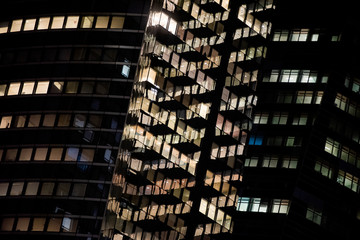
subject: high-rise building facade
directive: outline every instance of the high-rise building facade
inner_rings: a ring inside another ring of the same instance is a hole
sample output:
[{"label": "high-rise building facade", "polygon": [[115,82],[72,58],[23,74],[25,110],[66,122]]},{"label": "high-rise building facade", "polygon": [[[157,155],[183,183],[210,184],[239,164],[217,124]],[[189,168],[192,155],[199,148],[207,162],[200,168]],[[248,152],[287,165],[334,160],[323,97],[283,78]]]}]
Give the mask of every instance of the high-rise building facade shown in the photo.
[{"label": "high-rise building facade", "polygon": [[262,58],[266,55],[265,43],[272,24],[267,21],[267,12],[273,9],[272,1],[253,1],[205,0],[197,1],[155,0],[152,4],[138,68],[137,77],[134,86],[119,156],[113,179],[113,184],[107,208],[108,212],[104,226],[104,235],[116,239],[232,239],[234,230],[234,216],[241,186],[244,149],[251,124],[252,111],[257,101],[255,94],[258,72]]},{"label": "high-rise building facade", "polygon": [[15,239],[98,239],[112,175],[127,111],[132,86],[144,31],[148,17],[149,1],[137,0],[103,0],[69,1],[31,0],[27,1],[9,0],[1,1],[0,14],[0,194],[0,240]]}]

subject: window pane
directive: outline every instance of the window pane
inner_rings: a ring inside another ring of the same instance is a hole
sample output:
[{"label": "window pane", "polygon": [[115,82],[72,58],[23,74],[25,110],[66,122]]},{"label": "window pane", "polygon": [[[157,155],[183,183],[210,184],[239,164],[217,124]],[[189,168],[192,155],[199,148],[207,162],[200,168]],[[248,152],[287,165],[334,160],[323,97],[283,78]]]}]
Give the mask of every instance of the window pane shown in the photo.
[{"label": "window pane", "polygon": [[63,89],[64,83],[65,82],[53,82],[51,85],[50,89],[50,93],[61,93]]},{"label": "window pane", "polygon": [[79,20],[79,16],[69,16],[68,15],[67,20],[65,28],[77,28]]},{"label": "window pane", "polygon": [[62,156],[63,150],[63,148],[52,148],[51,151],[49,159],[51,161],[60,161]]},{"label": "window pane", "polygon": [[36,151],[34,158],[34,160],[43,161],[46,159],[46,155],[47,155],[48,148],[37,148]]},{"label": "window pane", "polygon": [[59,196],[68,196],[69,194],[69,192],[71,184],[69,183],[59,183],[57,189],[56,195]]},{"label": "window pane", "polygon": [[74,121],[73,126],[78,127],[85,127],[86,117],[85,115],[81,114],[76,114],[74,118]]},{"label": "window pane", "polygon": [[22,21],[24,20],[21,19],[17,19],[19,20],[13,20],[12,25],[10,31],[11,32],[17,32],[21,30]]},{"label": "window pane", "polygon": [[48,232],[59,232],[60,230],[62,219],[60,218],[50,218],[49,223],[47,229]]},{"label": "window pane", "polygon": [[46,114],[44,115],[43,126],[48,127],[50,127],[54,126],[56,115],[54,114]]},{"label": "window pane", "polygon": [[77,91],[79,83],[77,82],[68,82],[66,88],[65,92],[68,93],[77,93]]},{"label": "window pane", "polygon": [[58,122],[58,126],[69,126],[70,122],[71,115],[69,114],[60,114]]},{"label": "window pane", "polygon": [[28,181],[26,190],[25,195],[37,195],[39,184],[39,182],[29,182]]},{"label": "window pane", "polygon": [[2,218],[1,231],[12,231],[14,223],[14,220],[16,219],[12,218],[4,218],[3,220]]},{"label": "window pane", "polygon": [[6,86],[6,84],[1,84],[0,87],[0,96],[5,96]]},{"label": "window pane", "polygon": [[1,118],[0,129],[5,128],[10,128],[12,117],[13,116],[4,116]]},{"label": "window pane", "polygon": [[124,22],[124,17],[120,17],[114,16],[112,19],[111,25],[110,28],[116,28],[120,29],[123,28]]},{"label": "window pane", "polygon": [[29,19],[25,20],[24,32],[25,31],[34,30],[36,21],[36,19]]},{"label": "window pane", "polygon": [[8,94],[6,95],[10,96],[14,95],[18,95],[20,87],[20,83],[18,82],[16,83],[11,83],[9,87]]},{"label": "window pane", "polygon": [[34,89],[35,82],[25,82],[23,85],[22,91],[21,93],[22,95],[31,94],[33,93],[33,89]]},{"label": "window pane", "polygon": [[8,27],[8,22],[0,22],[0,34],[5,33],[7,33]]},{"label": "window pane", "polygon": [[23,127],[25,126],[26,116],[27,115],[22,115],[18,116],[15,116],[14,125],[14,127]]},{"label": "window pane", "polygon": [[92,28],[93,24],[94,18],[93,16],[84,16],[83,18],[82,16],[81,26],[79,27],[84,28]]},{"label": "window pane", "polygon": [[37,115],[30,115],[29,121],[28,123],[28,127],[38,127],[40,122],[41,115],[39,114],[35,114]]},{"label": "window pane", "polygon": [[79,150],[78,148],[68,148],[66,152],[65,161],[77,161]]},{"label": "window pane", "polygon": [[97,19],[96,23],[95,28],[107,28],[109,20],[109,16],[98,16]]},{"label": "window pane", "polygon": [[44,229],[45,224],[46,220],[46,218],[34,218],[33,221],[33,223],[31,231],[43,231]]},{"label": "window pane", "polygon": [[23,186],[24,186],[24,182],[14,182],[12,185],[12,187],[10,193],[11,196],[17,196],[22,194]]},{"label": "window pane", "polygon": [[81,89],[81,93],[89,94],[93,93],[94,83],[95,82],[83,82],[82,85]]},{"label": "window pane", "polygon": [[32,153],[33,148],[32,150],[32,148],[23,148],[22,150],[21,148],[20,158],[19,156],[19,161],[30,161]]},{"label": "window pane", "polygon": [[17,155],[17,151],[19,150],[16,149],[8,149],[6,153],[5,160],[6,161],[15,161]]},{"label": "window pane", "polygon": [[55,184],[50,182],[46,182],[42,184],[41,193],[39,194],[43,195],[48,196],[52,195],[54,186]]},{"label": "window pane", "polygon": [[81,197],[85,196],[85,193],[87,184],[74,184],[72,194],[72,196]]},{"label": "window pane", "polygon": [[83,149],[81,155],[80,161],[92,162],[94,157],[95,151],[94,149]]},{"label": "window pane", "polygon": [[0,183],[0,196],[5,196],[7,195],[7,191],[8,189],[9,183]]},{"label": "window pane", "polygon": [[65,16],[61,16],[57,17],[53,17],[51,28],[52,29],[61,29],[63,27],[64,17]]},{"label": "window pane", "polygon": [[46,94],[48,90],[49,82],[50,81],[39,81],[37,85],[36,92],[34,93],[39,94]]},{"label": "window pane", "polygon": [[39,19],[39,21],[37,29],[39,30],[48,29],[49,27],[50,17],[43,17]]}]

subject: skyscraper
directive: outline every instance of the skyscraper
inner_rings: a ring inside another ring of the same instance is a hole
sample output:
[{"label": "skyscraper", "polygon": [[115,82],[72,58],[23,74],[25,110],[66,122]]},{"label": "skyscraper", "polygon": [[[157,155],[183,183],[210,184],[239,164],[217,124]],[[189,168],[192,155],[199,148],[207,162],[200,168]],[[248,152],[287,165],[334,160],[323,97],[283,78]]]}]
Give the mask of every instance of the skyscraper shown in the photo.
[{"label": "skyscraper", "polygon": [[0,239],[98,239],[112,174],[124,123],[142,39],[148,16],[149,2],[136,0],[74,1],[59,1],[37,0],[29,1],[7,0],[1,2],[0,13],[0,167]]},{"label": "skyscraper", "polygon": [[113,180],[103,235],[117,239],[231,239],[233,235],[234,218],[242,177],[242,161],[245,144],[250,129],[252,112],[257,100],[254,92],[261,60],[266,54],[265,42],[272,25],[267,20],[267,11],[273,8],[272,1],[251,1],[247,4],[240,1],[217,0],[187,1],[169,1],[155,0],[152,4],[136,80],[134,86],[119,156]]}]

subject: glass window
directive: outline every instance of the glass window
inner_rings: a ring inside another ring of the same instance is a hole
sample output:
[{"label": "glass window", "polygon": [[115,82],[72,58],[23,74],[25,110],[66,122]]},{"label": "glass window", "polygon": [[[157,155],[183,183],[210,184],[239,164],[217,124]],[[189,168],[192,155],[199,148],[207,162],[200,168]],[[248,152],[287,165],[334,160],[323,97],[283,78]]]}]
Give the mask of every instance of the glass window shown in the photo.
[{"label": "glass window", "polygon": [[71,117],[71,114],[60,114],[58,122],[58,126],[69,126]]},{"label": "glass window", "polygon": [[11,196],[17,196],[21,195],[23,190],[24,182],[15,182],[13,183],[12,184],[12,185],[10,193]]},{"label": "glass window", "polygon": [[82,85],[81,89],[81,93],[88,94],[94,93],[93,92],[94,84],[96,83],[92,82],[83,82]]},{"label": "glass window", "polygon": [[22,148],[21,151],[19,158],[19,161],[30,161],[31,159],[33,149],[31,148]]},{"label": "glass window", "polygon": [[5,161],[15,161],[17,154],[18,149],[8,149],[5,156]]},{"label": "glass window", "polygon": [[25,195],[37,195],[39,184],[39,182],[28,182],[27,185],[25,193]]},{"label": "glass window", "polygon": [[5,96],[6,86],[8,85],[4,84],[1,84],[0,87],[0,96]]},{"label": "glass window", "polygon": [[67,19],[65,27],[65,28],[69,29],[67,28],[77,28],[79,21],[79,16],[68,16]]},{"label": "glass window", "polygon": [[41,17],[39,20],[37,28],[39,30],[47,29],[49,28],[50,18],[51,17]]},{"label": "glass window", "polygon": [[68,196],[69,194],[71,183],[59,183],[57,188],[56,195],[59,196]]},{"label": "glass window", "polygon": [[15,116],[14,125],[14,127],[24,127],[25,125],[26,119],[26,115],[22,115],[18,116]]},{"label": "glass window", "polygon": [[53,82],[51,85],[50,89],[50,93],[62,93],[63,88],[64,86],[64,82]]},{"label": "glass window", "polygon": [[79,82],[75,81],[71,81],[67,82],[67,83],[65,92],[68,93],[72,94],[73,93],[77,93],[77,89],[78,89]]},{"label": "glass window", "polygon": [[76,114],[74,118],[73,126],[78,127],[85,127],[86,117],[85,115],[81,114]]},{"label": "glass window", "polygon": [[25,19],[24,31],[28,31],[36,29],[35,28],[36,19],[27,19],[26,21]]},{"label": "glass window", "polygon": [[65,17],[63,16],[59,16],[57,17],[53,17],[51,27],[51,29],[61,29],[63,26],[64,21]]},{"label": "glass window", "polygon": [[35,115],[30,115],[28,125],[28,127],[38,127],[40,123],[40,121],[41,115],[39,114],[33,114]]},{"label": "glass window", "polygon": [[37,148],[35,153],[34,160],[41,161],[42,161],[46,160],[46,156],[48,151],[48,148]]},{"label": "glass window", "polygon": [[25,82],[23,85],[23,87],[21,93],[22,95],[31,94],[33,93],[33,89],[34,89],[35,82]]},{"label": "glass window", "polygon": [[91,162],[92,162],[94,158],[95,150],[93,149],[82,149],[82,151],[80,161]]},{"label": "glass window", "polygon": [[124,22],[124,17],[113,16],[112,19],[110,28],[115,28],[119,29],[123,28]]},{"label": "glass window", "polygon": [[77,148],[69,148],[66,150],[65,161],[77,161],[78,157],[79,149]]},{"label": "glass window", "polygon": [[63,149],[64,148],[52,148],[51,151],[49,159],[51,161],[60,161],[62,157]]},{"label": "glass window", "polygon": [[9,183],[0,183],[0,196],[6,196],[7,194]]},{"label": "glass window", "polygon": [[38,94],[46,94],[48,90],[49,82],[50,81],[39,81],[37,84],[36,90],[35,93]]},{"label": "glass window", "polygon": [[306,219],[307,219],[319,225],[321,224],[322,215],[321,211],[316,210],[313,208],[308,208],[306,214]]},{"label": "glass window", "polygon": [[48,232],[58,232],[60,231],[61,223],[62,223],[62,219],[60,218],[50,218],[47,229]]},{"label": "glass window", "polygon": [[22,24],[23,20],[21,19],[17,19],[19,20],[14,20],[12,21],[12,25],[10,31],[11,32],[19,32],[21,29]]},{"label": "glass window", "polygon": [[83,28],[92,28],[94,20],[94,17],[92,16],[83,16],[82,19],[80,27]]},{"label": "glass window", "polygon": [[9,90],[8,89],[8,94],[7,94],[8,96],[17,95],[19,94],[20,84],[19,82],[14,82],[16,83],[10,83]]},{"label": "glass window", "polygon": [[54,187],[55,184],[51,182],[44,182],[42,185],[41,192],[40,194],[45,196],[49,196],[52,195]]},{"label": "glass window", "polygon": [[45,114],[44,117],[43,122],[43,126],[48,127],[53,127],[55,122],[56,114]]},{"label": "glass window", "polygon": [[62,229],[66,232],[76,232],[77,224],[78,220],[66,217],[64,217],[62,223]]},{"label": "glass window", "polygon": [[8,27],[8,22],[0,22],[0,34],[5,33],[7,33]]},{"label": "glass window", "polygon": [[11,124],[12,116],[4,116],[1,118],[0,129],[6,128],[10,128]]},{"label": "glass window", "polygon": [[1,227],[1,231],[12,231],[15,219],[13,218],[3,218],[2,221]]},{"label": "glass window", "polygon": [[312,34],[311,39],[311,41],[318,41],[319,37],[319,34]]},{"label": "glass window", "polygon": [[110,16],[98,16],[96,22],[95,28],[106,28],[108,27],[109,17]]},{"label": "glass window", "polygon": [[72,196],[78,197],[82,197],[85,196],[85,195],[87,184],[81,184],[77,183],[73,185]]},{"label": "glass window", "polygon": [[45,226],[46,218],[34,218],[33,221],[32,227],[31,231],[43,231]]}]

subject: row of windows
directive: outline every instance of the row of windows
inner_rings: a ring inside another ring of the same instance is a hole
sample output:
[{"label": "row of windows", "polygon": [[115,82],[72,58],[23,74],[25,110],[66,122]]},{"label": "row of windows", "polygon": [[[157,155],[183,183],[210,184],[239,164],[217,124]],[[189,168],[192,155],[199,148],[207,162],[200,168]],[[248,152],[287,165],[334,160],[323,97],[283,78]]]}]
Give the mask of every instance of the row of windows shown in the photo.
[{"label": "row of windows", "polygon": [[0,183],[0,196],[18,196],[22,195],[29,196],[37,196],[35,195],[44,196],[65,196],[80,197],[84,197],[86,192],[87,184],[85,183],[78,183],[62,182],[58,183],[54,182],[40,182],[32,181],[30,182],[24,182]]},{"label": "row of windows", "polygon": [[280,156],[282,157],[275,155],[267,155],[269,156],[245,158],[245,161],[244,166],[247,167],[258,167],[275,168],[279,167],[292,169],[296,169],[297,167],[298,162],[298,158],[293,156]]},{"label": "row of windows", "polygon": [[60,93],[69,94],[89,94],[108,95],[106,94],[115,95],[129,95],[131,85],[129,83],[113,82],[106,82],[84,81],[78,82],[80,81],[31,81],[19,82],[15,81],[8,83],[4,84],[0,84],[0,96],[10,96],[40,94],[62,94]]},{"label": "row of windows", "polygon": [[[307,70],[287,69],[283,69],[285,70],[272,70],[270,74],[265,74],[263,80],[261,81],[266,82],[272,82],[291,83],[316,83],[319,78],[318,77],[318,73],[317,71]],[[322,76],[321,79],[321,83],[326,83],[328,79],[328,76]]]},{"label": "row of windows", "polygon": [[237,211],[250,212],[261,212],[265,213],[267,212],[274,213],[287,214],[289,210],[290,204],[290,200],[283,199],[279,199],[265,200],[260,198],[240,197],[239,196],[238,203],[238,204],[236,208]]},{"label": "row of windows", "polygon": [[302,137],[300,136],[269,136],[265,138],[266,141],[264,141],[264,137],[263,135],[251,135],[248,144],[251,145],[258,145],[277,146],[296,147],[300,147],[302,144]]},{"label": "row of windows", "polygon": [[1,231],[5,232],[10,231],[22,231],[43,232],[43,231],[50,232],[77,232],[78,219],[67,217],[47,217],[49,218],[41,217],[6,217],[1,219]]},{"label": "row of windows", "polygon": [[52,47],[45,47],[47,48],[42,48],[24,49],[8,51],[1,52],[0,57],[0,62],[3,64],[16,64],[31,63],[42,62],[65,61],[91,61],[114,62],[136,62],[138,57],[137,55],[138,51],[135,49],[118,48],[84,47],[60,47],[56,48]]},{"label": "row of windows", "polygon": [[268,124],[281,125],[285,125],[289,123],[293,125],[307,125],[308,115],[307,113],[297,113],[293,115],[291,120],[291,116],[289,119],[289,113],[287,112],[275,112],[271,113],[267,112],[262,112],[258,113],[255,113],[253,123],[256,124]]},{"label": "row of windows", "polygon": [[347,97],[339,93],[338,92],[334,102],[335,106],[336,107],[346,112],[355,117],[360,118],[360,104],[354,101],[352,101]]},{"label": "row of windows", "polygon": [[118,128],[120,119],[117,117],[105,115],[81,114],[68,114],[51,113],[47,114],[40,114],[18,115],[11,116],[11,115],[0,116],[0,129],[9,128],[22,128],[26,127],[30,128],[39,127],[66,127],[89,128],[99,128],[116,129]]},{"label": "row of windows", "polygon": [[104,29],[108,28],[115,29],[123,29],[125,17],[119,16],[55,16],[51,16],[49,17],[45,17],[25,19],[19,19],[13,20],[9,22],[0,22],[0,34],[10,32],[31,31],[35,30],[58,29],[74,29],[78,28],[89,29],[89,28]]},{"label": "row of windows", "polygon": [[341,159],[342,160],[357,167],[358,168],[360,168],[360,153],[346,146],[344,146],[338,142],[330,138],[327,138],[325,144],[324,151],[329,153],[334,156]]},{"label": "row of windows", "polygon": [[290,92],[279,92],[277,96],[276,102],[279,103],[289,104],[293,103],[298,104],[320,104],[323,96],[323,91],[297,91],[296,93]]},{"label": "row of windows", "polygon": [[[275,30],[274,33],[272,40],[275,41],[281,41],[302,42],[309,41],[314,42],[319,41],[319,38],[320,34],[318,33],[308,33],[311,31],[308,29],[299,29],[289,30],[291,31],[284,29],[280,30]],[[332,42],[336,42],[341,40],[341,36],[340,34],[336,34],[331,36],[331,40]]]},{"label": "row of windows", "polygon": [[[90,162],[94,162],[95,153],[95,149],[86,148],[68,147],[70,148],[56,147],[50,147],[52,148],[44,147],[39,147],[35,148],[27,147],[25,148],[16,148],[0,149],[0,161],[7,161],[11,162],[16,161],[71,161]],[[104,160],[108,162],[113,160],[111,155],[112,151],[110,149],[106,149],[104,153]]]}]

